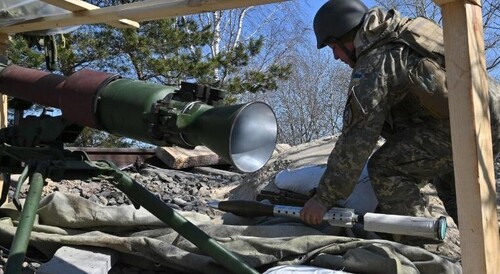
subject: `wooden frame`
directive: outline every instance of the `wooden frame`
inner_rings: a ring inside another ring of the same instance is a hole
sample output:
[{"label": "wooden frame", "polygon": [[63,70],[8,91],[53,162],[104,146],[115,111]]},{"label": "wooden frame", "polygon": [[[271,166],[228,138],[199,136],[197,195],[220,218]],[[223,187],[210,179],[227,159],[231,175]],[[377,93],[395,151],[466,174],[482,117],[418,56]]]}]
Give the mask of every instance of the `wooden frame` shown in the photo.
[{"label": "wooden frame", "polygon": [[[283,0],[151,0],[101,8],[92,8],[95,7],[79,0],[42,0],[46,2],[74,11],[71,13],[44,17],[0,28],[0,32],[9,33],[16,33],[48,29],[59,27],[64,27],[87,24],[107,23],[112,25],[112,22],[134,22],[132,20],[140,22],[154,20],[218,10],[232,9],[250,6],[285,1]],[[128,21],[123,21],[123,18],[131,19]],[[121,28],[124,25],[120,24]]]},{"label": "wooden frame", "polygon": [[481,6],[479,1],[451,0],[433,0],[442,7],[444,31],[445,52],[447,81],[449,93],[450,121],[451,125],[456,190],[460,228],[461,254],[463,273],[475,273],[494,274],[500,272],[500,248],[496,201],[496,186],[493,162],[492,143],[488,102],[488,87],[484,49]]},{"label": "wooden frame", "polygon": [[[0,94],[0,129],[3,128],[7,127],[7,96],[5,95]],[[10,42],[8,34],[0,33],[0,57],[5,56]],[[2,193],[3,189],[3,180],[1,176],[0,177],[0,193]],[[0,207],[4,205],[0,204]]]},{"label": "wooden frame", "polygon": [[[99,7],[93,5],[79,0],[40,0],[46,3],[69,11],[74,12],[93,10],[99,9]],[[111,26],[119,28],[126,27],[133,27],[138,28],[140,24],[132,20],[124,19],[120,19],[116,21],[111,21],[107,23]]]}]

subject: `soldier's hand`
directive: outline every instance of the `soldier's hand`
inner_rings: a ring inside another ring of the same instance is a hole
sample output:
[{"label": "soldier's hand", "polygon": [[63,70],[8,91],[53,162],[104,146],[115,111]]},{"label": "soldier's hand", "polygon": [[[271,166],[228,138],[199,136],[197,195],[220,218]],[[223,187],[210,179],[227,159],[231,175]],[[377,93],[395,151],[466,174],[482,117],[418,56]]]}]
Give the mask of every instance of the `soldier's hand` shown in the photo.
[{"label": "soldier's hand", "polygon": [[324,214],[326,213],[327,209],[327,207],[322,204],[315,199],[311,197],[306,203],[301,211],[300,216],[302,220],[303,221],[309,224],[314,225],[318,225],[322,223]]}]

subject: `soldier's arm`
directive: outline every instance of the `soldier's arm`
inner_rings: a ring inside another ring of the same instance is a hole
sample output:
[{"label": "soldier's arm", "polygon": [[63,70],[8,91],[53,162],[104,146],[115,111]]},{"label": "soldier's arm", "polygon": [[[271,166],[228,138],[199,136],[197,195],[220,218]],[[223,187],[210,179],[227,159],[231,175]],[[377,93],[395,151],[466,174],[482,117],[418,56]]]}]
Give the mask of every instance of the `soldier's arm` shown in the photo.
[{"label": "soldier's arm", "polygon": [[395,59],[399,58],[401,51],[393,52],[389,51],[359,60],[354,69],[351,79],[349,96],[344,113],[342,133],[330,155],[328,161],[327,168],[321,180],[314,198],[327,207],[333,207],[338,200],[347,198],[353,189],[360,175],[365,162],[373,151],[380,136],[385,119],[391,107],[400,95],[392,93],[398,89],[393,88],[401,84],[397,80],[404,76],[399,68],[403,65],[400,60],[394,65]]}]

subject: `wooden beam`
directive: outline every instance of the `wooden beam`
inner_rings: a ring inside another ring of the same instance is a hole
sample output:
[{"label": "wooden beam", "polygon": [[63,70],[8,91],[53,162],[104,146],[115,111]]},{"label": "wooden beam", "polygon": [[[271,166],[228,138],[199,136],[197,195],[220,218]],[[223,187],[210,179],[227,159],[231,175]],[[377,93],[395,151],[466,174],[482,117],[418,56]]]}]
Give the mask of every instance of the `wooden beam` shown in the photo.
[{"label": "wooden beam", "polygon": [[[3,128],[7,127],[7,96],[2,94],[0,94],[0,129]],[[1,33],[0,34],[0,59],[7,61],[6,60],[7,50],[9,46],[10,42],[9,36],[7,34]],[[4,183],[1,176],[0,177],[0,193],[1,195],[4,185]],[[0,204],[0,207],[4,205]]]},{"label": "wooden beam", "polygon": [[286,1],[288,0],[145,0],[147,1],[137,2],[91,10],[83,11],[79,11],[68,14],[57,15],[44,17],[0,28],[0,32],[7,33],[16,33],[48,29],[58,27],[65,27],[86,24],[106,23],[126,18],[139,22],[163,19],[185,15],[220,10],[232,9],[257,5]]},{"label": "wooden beam", "polygon": [[436,4],[441,6],[448,3],[459,2],[468,2],[468,3],[476,5],[481,6],[481,0],[448,0],[434,0],[434,1]]},{"label": "wooden beam", "polygon": [[484,51],[484,42],[481,7],[464,0],[448,1],[434,1],[441,4],[443,18],[447,82],[449,93],[449,102],[456,189],[460,230],[463,273],[470,273],[494,274],[500,272],[500,247],[497,217],[495,181],[493,162],[492,143],[489,117],[488,88]]},{"label": "wooden beam", "polygon": [[[1,95],[0,93],[0,128],[4,128],[7,127],[7,96],[5,95]],[[0,59],[5,59],[4,61],[8,60],[7,59],[7,50],[10,44],[10,38],[7,34],[1,33],[0,34]]]},{"label": "wooden beam", "polygon": [[[99,9],[100,7],[91,4],[80,0],[40,0],[46,3],[69,11],[74,12]],[[131,28],[129,27],[137,28],[140,26],[138,22],[126,19],[120,19],[117,21],[112,21],[107,23],[108,25],[119,28]]]}]

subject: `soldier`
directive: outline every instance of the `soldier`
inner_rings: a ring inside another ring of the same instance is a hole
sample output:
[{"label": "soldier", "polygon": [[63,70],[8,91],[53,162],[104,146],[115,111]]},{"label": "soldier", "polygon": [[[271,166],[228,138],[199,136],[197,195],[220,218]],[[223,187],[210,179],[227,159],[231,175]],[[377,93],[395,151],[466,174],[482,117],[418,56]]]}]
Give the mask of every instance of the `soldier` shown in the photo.
[{"label": "soldier", "polygon": [[[429,210],[425,196],[420,191],[419,184],[437,177],[439,196],[444,198],[449,213],[456,220],[456,205],[454,190],[452,152],[445,73],[443,41],[441,28],[431,21],[423,18],[408,19],[395,10],[384,11],[379,8],[368,9],[360,0],[330,0],[319,9],[313,21],[318,50],[327,46],[331,48],[335,57],[353,68],[343,119],[342,133],[328,159],[328,165],[315,194],[305,205],[301,213],[302,220],[310,224],[320,224],[325,212],[341,199],[345,199],[352,190],[367,159],[369,176],[379,203],[380,213],[430,217],[434,215]],[[498,127],[500,114],[498,85],[490,81],[490,109],[495,153],[499,139]],[[449,221],[449,237],[435,248],[446,248],[445,254],[456,258],[460,256],[457,225]],[[381,135],[387,141],[371,155]],[[401,242],[412,244],[414,239],[401,238]]]}]

